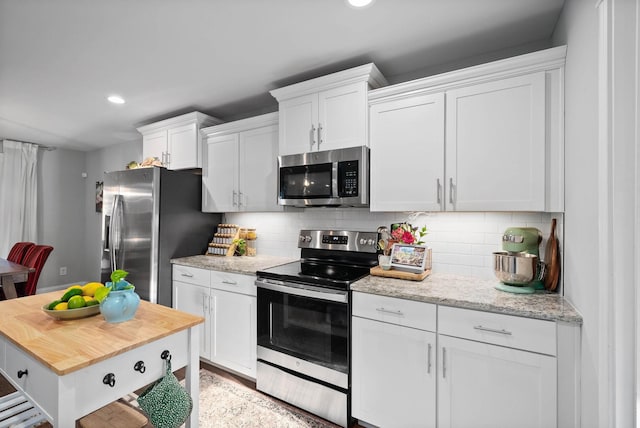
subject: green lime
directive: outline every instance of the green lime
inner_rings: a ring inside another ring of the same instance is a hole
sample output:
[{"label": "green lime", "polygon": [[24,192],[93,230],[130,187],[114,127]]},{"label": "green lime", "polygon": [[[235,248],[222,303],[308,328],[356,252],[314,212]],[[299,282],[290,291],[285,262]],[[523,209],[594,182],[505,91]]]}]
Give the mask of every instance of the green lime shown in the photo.
[{"label": "green lime", "polygon": [[80,295],[76,295],[71,297],[68,302],[68,309],[74,309],[81,308],[86,306],[86,302],[84,298]]}]

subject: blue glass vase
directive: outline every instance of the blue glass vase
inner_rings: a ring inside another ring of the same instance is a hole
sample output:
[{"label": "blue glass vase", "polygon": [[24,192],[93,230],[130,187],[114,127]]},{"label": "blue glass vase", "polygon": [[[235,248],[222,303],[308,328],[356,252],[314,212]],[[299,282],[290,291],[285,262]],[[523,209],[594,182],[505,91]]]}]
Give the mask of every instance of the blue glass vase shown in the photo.
[{"label": "blue glass vase", "polygon": [[107,322],[116,323],[127,321],[133,318],[138,308],[140,301],[139,295],[135,292],[135,288],[131,288],[129,289],[112,291],[104,298],[100,304],[100,310]]}]

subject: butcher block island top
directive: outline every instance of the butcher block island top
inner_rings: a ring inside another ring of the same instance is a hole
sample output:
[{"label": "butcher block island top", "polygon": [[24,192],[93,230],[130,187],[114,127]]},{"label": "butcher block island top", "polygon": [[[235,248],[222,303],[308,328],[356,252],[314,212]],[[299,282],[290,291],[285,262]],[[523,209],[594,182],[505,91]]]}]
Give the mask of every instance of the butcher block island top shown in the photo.
[{"label": "butcher block island top", "polygon": [[120,323],[108,323],[101,314],[74,320],[55,320],[40,309],[46,304],[60,297],[61,291],[52,292],[4,301],[0,301],[0,334],[57,374],[61,376],[99,362],[204,322],[204,318],[179,311],[160,305],[142,301],[133,319]]}]

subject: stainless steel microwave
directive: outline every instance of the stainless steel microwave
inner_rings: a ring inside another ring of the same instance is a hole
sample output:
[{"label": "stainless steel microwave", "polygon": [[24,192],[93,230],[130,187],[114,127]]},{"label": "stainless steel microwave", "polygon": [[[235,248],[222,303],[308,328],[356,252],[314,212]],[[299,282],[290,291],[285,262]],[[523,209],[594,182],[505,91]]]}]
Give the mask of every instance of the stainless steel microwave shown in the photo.
[{"label": "stainless steel microwave", "polygon": [[365,207],[369,205],[369,148],[365,146],[305,153],[301,154],[278,156],[278,170],[279,190],[278,201],[280,205],[301,207],[316,206],[340,206]]}]

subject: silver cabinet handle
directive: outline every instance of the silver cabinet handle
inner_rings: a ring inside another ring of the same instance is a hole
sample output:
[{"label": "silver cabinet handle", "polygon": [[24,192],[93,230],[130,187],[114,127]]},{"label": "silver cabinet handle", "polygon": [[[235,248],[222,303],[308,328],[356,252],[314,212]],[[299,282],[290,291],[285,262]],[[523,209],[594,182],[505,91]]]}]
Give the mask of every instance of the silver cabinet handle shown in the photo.
[{"label": "silver cabinet handle", "polygon": [[237,200],[237,193],[234,189],[232,192],[232,204],[233,206],[237,206],[238,205]]},{"label": "silver cabinet handle", "polygon": [[183,273],[185,272],[181,273],[181,277],[182,276],[190,278],[194,277],[194,275],[189,273]]},{"label": "silver cabinet handle", "polygon": [[454,178],[450,177],[449,184],[450,189],[449,194],[449,202],[452,204],[454,204],[454,188],[453,179]]},{"label": "silver cabinet handle", "polygon": [[442,187],[439,177],[437,180],[437,203],[440,204],[441,204],[442,198]]},{"label": "silver cabinet handle", "polygon": [[446,348],[443,347],[442,350],[442,372],[443,380],[446,376]]},{"label": "silver cabinet handle", "polygon": [[430,342],[428,345],[427,356],[427,373],[430,374],[431,372],[431,368],[432,364],[431,357],[432,346]]},{"label": "silver cabinet handle", "polygon": [[313,150],[313,146],[314,146],[316,142],[315,140],[316,130],[315,125],[312,124],[310,132],[310,149]]},{"label": "silver cabinet handle", "polygon": [[473,327],[474,329],[489,332],[505,335],[512,335],[512,332],[508,331],[504,329],[499,329],[501,330],[484,327],[482,325],[478,325]]},{"label": "silver cabinet handle", "polygon": [[202,294],[202,301],[203,313],[205,313],[205,314],[209,312],[208,300],[208,296],[204,294]]},{"label": "silver cabinet handle", "polygon": [[399,316],[404,316],[403,312],[399,310],[388,310],[382,307],[378,308],[376,308],[376,311],[380,312],[387,313]]},{"label": "silver cabinet handle", "polygon": [[322,126],[320,122],[318,125],[318,149],[320,149],[320,145],[323,143],[322,136]]},{"label": "silver cabinet handle", "polygon": [[239,207],[243,205],[243,198],[244,196],[242,192],[238,192],[238,205]]},{"label": "silver cabinet handle", "polygon": [[169,167],[171,162],[171,153],[167,152],[166,153],[166,166]]},{"label": "silver cabinet handle", "polygon": [[237,282],[233,281],[230,281],[225,280],[221,281],[223,284],[236,285],[237,285]]}]

